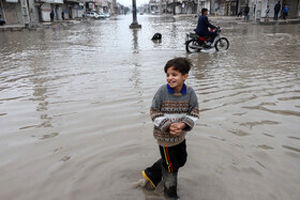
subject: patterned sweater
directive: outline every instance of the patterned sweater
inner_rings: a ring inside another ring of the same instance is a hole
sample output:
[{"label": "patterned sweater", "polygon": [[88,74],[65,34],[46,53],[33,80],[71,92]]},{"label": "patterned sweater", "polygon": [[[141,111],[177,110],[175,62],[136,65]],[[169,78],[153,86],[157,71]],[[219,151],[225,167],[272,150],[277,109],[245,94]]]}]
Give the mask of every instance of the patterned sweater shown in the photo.
[{"label": "patterned sweater", "polygon": [[[185,138],[186,132],[191,130],[193,128],[196,121],[199,117],[199,113],[197,96],[192,88],[187,86],[184,84],[182,91],[179,93],[175,93],[169,85],[164,85],[160,87],[153,98],[151,107],[150,112],[151,117],[154,124],[154,129],[153,134],[159,145],[166,147],[174,146],[182,142]],[[181,122],[186,123],[186,127],[183,132],[180,136],[175,136],[170,134],[169,131],[170,123]]]}]

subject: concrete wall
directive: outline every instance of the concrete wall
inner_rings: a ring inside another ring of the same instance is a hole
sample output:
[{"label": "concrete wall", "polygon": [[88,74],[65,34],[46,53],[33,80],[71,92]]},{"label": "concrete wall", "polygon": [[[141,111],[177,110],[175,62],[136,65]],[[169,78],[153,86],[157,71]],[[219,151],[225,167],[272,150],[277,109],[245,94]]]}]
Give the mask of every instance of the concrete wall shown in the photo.
[{"label": "concrete wall", "polygon": [[7,25],[8,24],[24,24],[22,12],[20,1],[19,3],[8,3],[4,0],[1,0],[3,12],[3,17]]},{"label": "concrete wall", "polygon": [[28,11],[30,15],[30,24],[31,26],[35,26],[40,22],[39,9],[36,5],[35,7],[35,0],[28,0],[28,6],[29,4]]}]

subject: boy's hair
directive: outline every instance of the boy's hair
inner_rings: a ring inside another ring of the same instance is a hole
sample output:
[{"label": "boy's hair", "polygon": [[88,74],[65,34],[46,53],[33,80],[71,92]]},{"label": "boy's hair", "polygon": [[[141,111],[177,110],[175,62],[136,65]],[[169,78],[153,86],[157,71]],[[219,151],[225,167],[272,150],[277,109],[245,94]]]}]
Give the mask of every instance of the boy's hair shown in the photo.
[{"label": "boy's hair", "polygon": [[201,13],[204,14],[204,12],[208,11],[208,9],[206,8],[202,8]]},{"label": "boy's hair", "polygon": [[174,69],[174,70],[178,70],[182,75],[188,74],[190,69],[192,65],[191,61],[189,59],[181,57],[176,57],[176,58],[169,60],[166,64],[164,68],[165,73],[167,73],[167,70],[171,67],[175,68]]}]

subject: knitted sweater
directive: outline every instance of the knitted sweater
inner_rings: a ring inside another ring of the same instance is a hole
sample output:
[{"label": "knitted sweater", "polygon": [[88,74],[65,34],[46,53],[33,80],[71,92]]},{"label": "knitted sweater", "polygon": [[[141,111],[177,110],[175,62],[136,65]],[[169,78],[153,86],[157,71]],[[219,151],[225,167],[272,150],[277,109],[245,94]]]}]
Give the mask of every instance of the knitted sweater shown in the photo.
[{"label": "knitted sweater", "polygon": [[[174,146],[182,142],[185,138],[186,132],[189,131],[193,128],[196,121],[199,117],[199,113],[197,96],[192,88],[185,85],[180,93],[176,93],[167,85],[162,85],[156,93],[152,101],[150,112],[151,117],[154,124],[154,129],[153,134],[159,145],[166,147]],[[182,131],[184,132],[179,136],[174,136],[169,133],[169,128],[172,123],[176,123],[182,122],[186,124],[186,128]]]}]

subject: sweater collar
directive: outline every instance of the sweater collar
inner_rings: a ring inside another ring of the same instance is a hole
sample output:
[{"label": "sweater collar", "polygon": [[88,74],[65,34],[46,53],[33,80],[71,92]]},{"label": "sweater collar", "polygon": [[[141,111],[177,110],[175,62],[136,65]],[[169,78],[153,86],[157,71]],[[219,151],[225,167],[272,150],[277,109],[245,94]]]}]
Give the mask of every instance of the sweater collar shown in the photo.
[{"label": "sweater collar", "polygon": [[[169,85],[168,83],[167,85],[168,91],[171,95],[172,94],[176,93]],[[180,92],[182,94],[186,94],[186,86],[184,83],[182,89]]]}]

